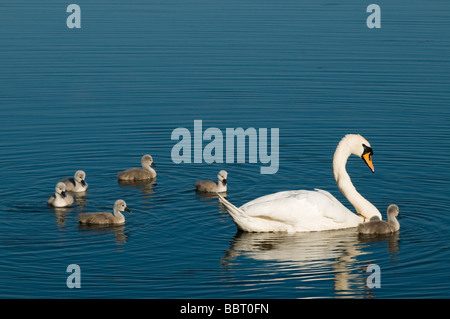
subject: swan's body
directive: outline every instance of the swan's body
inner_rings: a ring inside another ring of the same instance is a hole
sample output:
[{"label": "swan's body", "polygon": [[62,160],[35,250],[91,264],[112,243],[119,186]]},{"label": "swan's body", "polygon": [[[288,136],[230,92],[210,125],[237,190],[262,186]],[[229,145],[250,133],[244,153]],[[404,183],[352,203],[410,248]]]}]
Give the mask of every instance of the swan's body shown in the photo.
[{"label": "swan's body", "polygon": [[85,172],[81,170],[77,170],[79,171],[76,171],[73,178],[68,178],[61,181],[62,182],[66,185],[66,191],[71,192],[84,192],[88,189],[88,185],[85,180],[86,176]]},{"label": "swan's body", "polygon": [[66,194],[66,187],[64,183],[59,181],[55,187],[55,194],[48,199],[47,203],[52,206],[55,207],[64,207],[71,206],[74,202],[74,200],[72,196],[68,194]]},{"label": "swan's body", "polygon": [[224,205],[239,229],[251,232],[275,232],[279,231],[294,232],[329,230],[356,227],[361,223],[372,218],[381,219],[381,215],[377,208],[359,194],[353,186],[345,168],[348,157],[352,154],[362,157],[369,167],[374,171],[371,159],[372,151],[369,142],[359,135],[349,134],[344,137],[337,146],[333,159],[333,170],[334,176],[340,190],[353,205],[357,212],[358,216],[348,209],[327,191],[316,189],[314,191],[304,190],[284,191],[260,197],[249,202],[238,208],[219,195],[219,199]]},{"label": "swan's body", "polygon": [[216,193],[226,192],[227,190],[227,173],[225,170],[221,170],[218,174],[218,182],[212,181],[211,180],[197,181],[195,185],[196,186],[196,190],[197,192],[206,193]]},{"label": "swan's body", "polygon": [[115,203],[113,211],[113,214],[108,212],[90,213],[85,213],[78,215],[78,219],[81,224],[98,225],[121,225],[125,223],[125,218],[121,212],[122,211],[130,212],[125,202],[125,201],[119,199]]},{"label": "swan's body", "polygon": [[399,209],[397,205],[393,204],[388,207],[387,213],[388,217],[388,222],[380,220],[371,221],[366,223],[363,223],[358,226],[358,233],[363,234],[387,234],[396,232],[400,229],[400,225],[396,217],[401,218],[399,214]]},{"label": "swan's body", "polygon": [[156,172],[151,166],[156,167],[151,156],[147,154],[142,157],[141,162],[142,168],[132,168],[118,173],[118,179],[122,181],[142,181],[151,179],[156,178]]}]

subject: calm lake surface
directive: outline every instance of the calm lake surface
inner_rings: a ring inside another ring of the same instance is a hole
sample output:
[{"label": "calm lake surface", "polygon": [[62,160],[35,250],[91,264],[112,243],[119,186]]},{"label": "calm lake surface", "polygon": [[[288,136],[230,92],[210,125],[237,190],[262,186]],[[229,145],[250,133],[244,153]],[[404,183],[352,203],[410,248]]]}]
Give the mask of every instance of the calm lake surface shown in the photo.
[{"label": "calm lake surface", "polygon": [[[81,30],[66,27],[66,3],[55,1],[3,1],[0,7],[0,163],[2,170],[0,188],[0,298],[450,298],[450,3],[446,1],[377,1],[381,8],[381,30],[366,27],[366,3],[354,0],[344,2],[283,0],[279,1],[143,1],[76,1],[81,8]],[[370,141],[374,150],[375,175],[356,157],[349,158],[347,169],[357,190],[385,214],[388,205],[396,202],[402,215],[400,232],[390,237],[360,239],[354,229],[296,234],[266,234],[238,233],[231,218],[215,197],[197,195],[193,189],[197,179],[215,179],[219,170],[228,170],[228,199],[237,206],[257,197],[282,190],[322,188],[329,191],[350,209],[355,210],[336,187],[330,163],[337,143],[346,133],[360,133]],[[194,120],[202,120],[203,130],[214,126],[225,134],[227,128],[279,128],[279,168],[276,174],[260,174],[263,163],[174,163],[170,153],[177,141],[170,139],[174,128],[185,127],[193,134]],[[78,168],[86,171],[89,188],[70,209],[52,209],[45,204],[60,179],[72,176]],[[124,199],[131,211],[124,226],[93,229],[79,228],[77,214],[84,212],[111,211],[115,199]],[[142,154],[152,154],[159,175],[153,184],[121,185],[117,180],[118,171],[139,166]],[[81,289],[69,289],[66,284],[69,264],[79,264],[81,271]],[[377,264],[381,271],[381,288],[368,288],[368,264]]]}]

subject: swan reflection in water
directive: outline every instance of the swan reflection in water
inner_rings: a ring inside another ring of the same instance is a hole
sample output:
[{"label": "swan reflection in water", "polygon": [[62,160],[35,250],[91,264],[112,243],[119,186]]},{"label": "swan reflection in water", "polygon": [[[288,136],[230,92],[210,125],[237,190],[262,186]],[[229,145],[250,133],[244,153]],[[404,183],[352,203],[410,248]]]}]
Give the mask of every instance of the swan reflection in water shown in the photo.
[{"label": "swan reflection in water", "polygon": [[[280,275],[279,280],[283,280],[283,271],[287,274],[285,280],[298,280],[298,288],[314,288],[314,280],[318,283],[324,280],[333,280],[333,288],[336,295],[341,297],[360,295],[366,297],[375,292],[367,287],[366,282],[369,275],[366,271],[368,264],[377,262],[370,259],[370,254],[364,251],[366,246],[370,246],[375,242],[387,242],[389,255],[395,255],[398,250],[398,233],[384,236],[368,236],[360,237],[354,228],[340,230],[297,233],[261,233],[237,232],[231,243],[230,247],[222,259],[222,265],[227,269],[232,269],[238,258],[243,257],[267,263],[260,275],[265,275],[276,268],[277,276]],[[367,256],[364,261],[360,259],[363,255]]]}]

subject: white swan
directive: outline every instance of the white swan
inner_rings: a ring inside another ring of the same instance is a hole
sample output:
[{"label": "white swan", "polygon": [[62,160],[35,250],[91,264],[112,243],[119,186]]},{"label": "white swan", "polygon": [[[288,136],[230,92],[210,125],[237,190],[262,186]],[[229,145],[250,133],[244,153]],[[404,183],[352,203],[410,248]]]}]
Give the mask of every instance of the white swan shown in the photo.
[{"label": "white swan", "polygon": [[71,195],[67,194],[66,193],[66,185],[62,182],[58,182],[55,187],[55,194],[48,199],[47,203],[52,206],[55,207],[65,207],[70,206],[74,203],[74,199]]},{"label": "white swan", "polygon": [[360,135],[348,134],[339,143],[333,156],[333,173],[339,189],[355,208],[358,216],[348,209],[327,191],[316,189],[312,191],[304,190],[284,191],[260,197],[249,202],[238,208],[229,202],[218,193],[219,201],[224,205],[239,229],[250,232],[275,232],[280,231],[291,232],[318,231],[356,227],[361,223],[373,218],[381,220],[381,215],[377,208],[359,194],[354,187],[349,176],[346,171],[345,167],[348,157],[353,154],[362,158],[374,173],[374,169],[371,158],[373,153],[370,143]]},{"label": "white swan", "polygon": [[221,170],[218,174],[218,182],[207,180],[197,181],[195,185],[196,187],[196,192],[207,193],[226,192],[227,190],[227,171],[223,170]]}]

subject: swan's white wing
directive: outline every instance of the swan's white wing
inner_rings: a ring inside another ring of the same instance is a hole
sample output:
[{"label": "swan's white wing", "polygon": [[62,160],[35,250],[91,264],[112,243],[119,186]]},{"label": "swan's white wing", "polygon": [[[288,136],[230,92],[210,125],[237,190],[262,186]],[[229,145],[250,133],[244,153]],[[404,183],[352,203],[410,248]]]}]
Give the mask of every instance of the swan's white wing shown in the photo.
[{"label": "swan's white wing", "polygon": [[289,225],[299,231],[308,231],[334,229],[349,227],[356,227],[360,221],[359,217],[350,211],[328,192],[320,190],[311,191],[303,190],[296,190],[294,191],[284,191],[260,197],[247,203],[240,207],[248,216],[258,219],[272,220]]},{"label": "swan's white wing", "polygon": [[274,219],[289,223],[293,223],[297,221],[300,216],[298,215],[309,214],[315,215],[318,211],[313,207],[311,205],[310,197],[312,196],[311,191],[300,190],[298,191],[285,191],[267,195],[257,198],[239,207],[248,215],[254,217],[262,217]]},{"label": "swan's white wing", "polygon": [[324,216],[332,219],[338,223],[344,223],[350,218],[356,217],[358,216],[349,210],[329,192],[324,190],[318,189],[316,188],[315,190],[317,193],[327,197],[329,200],[327,208],[324,212]]}]

